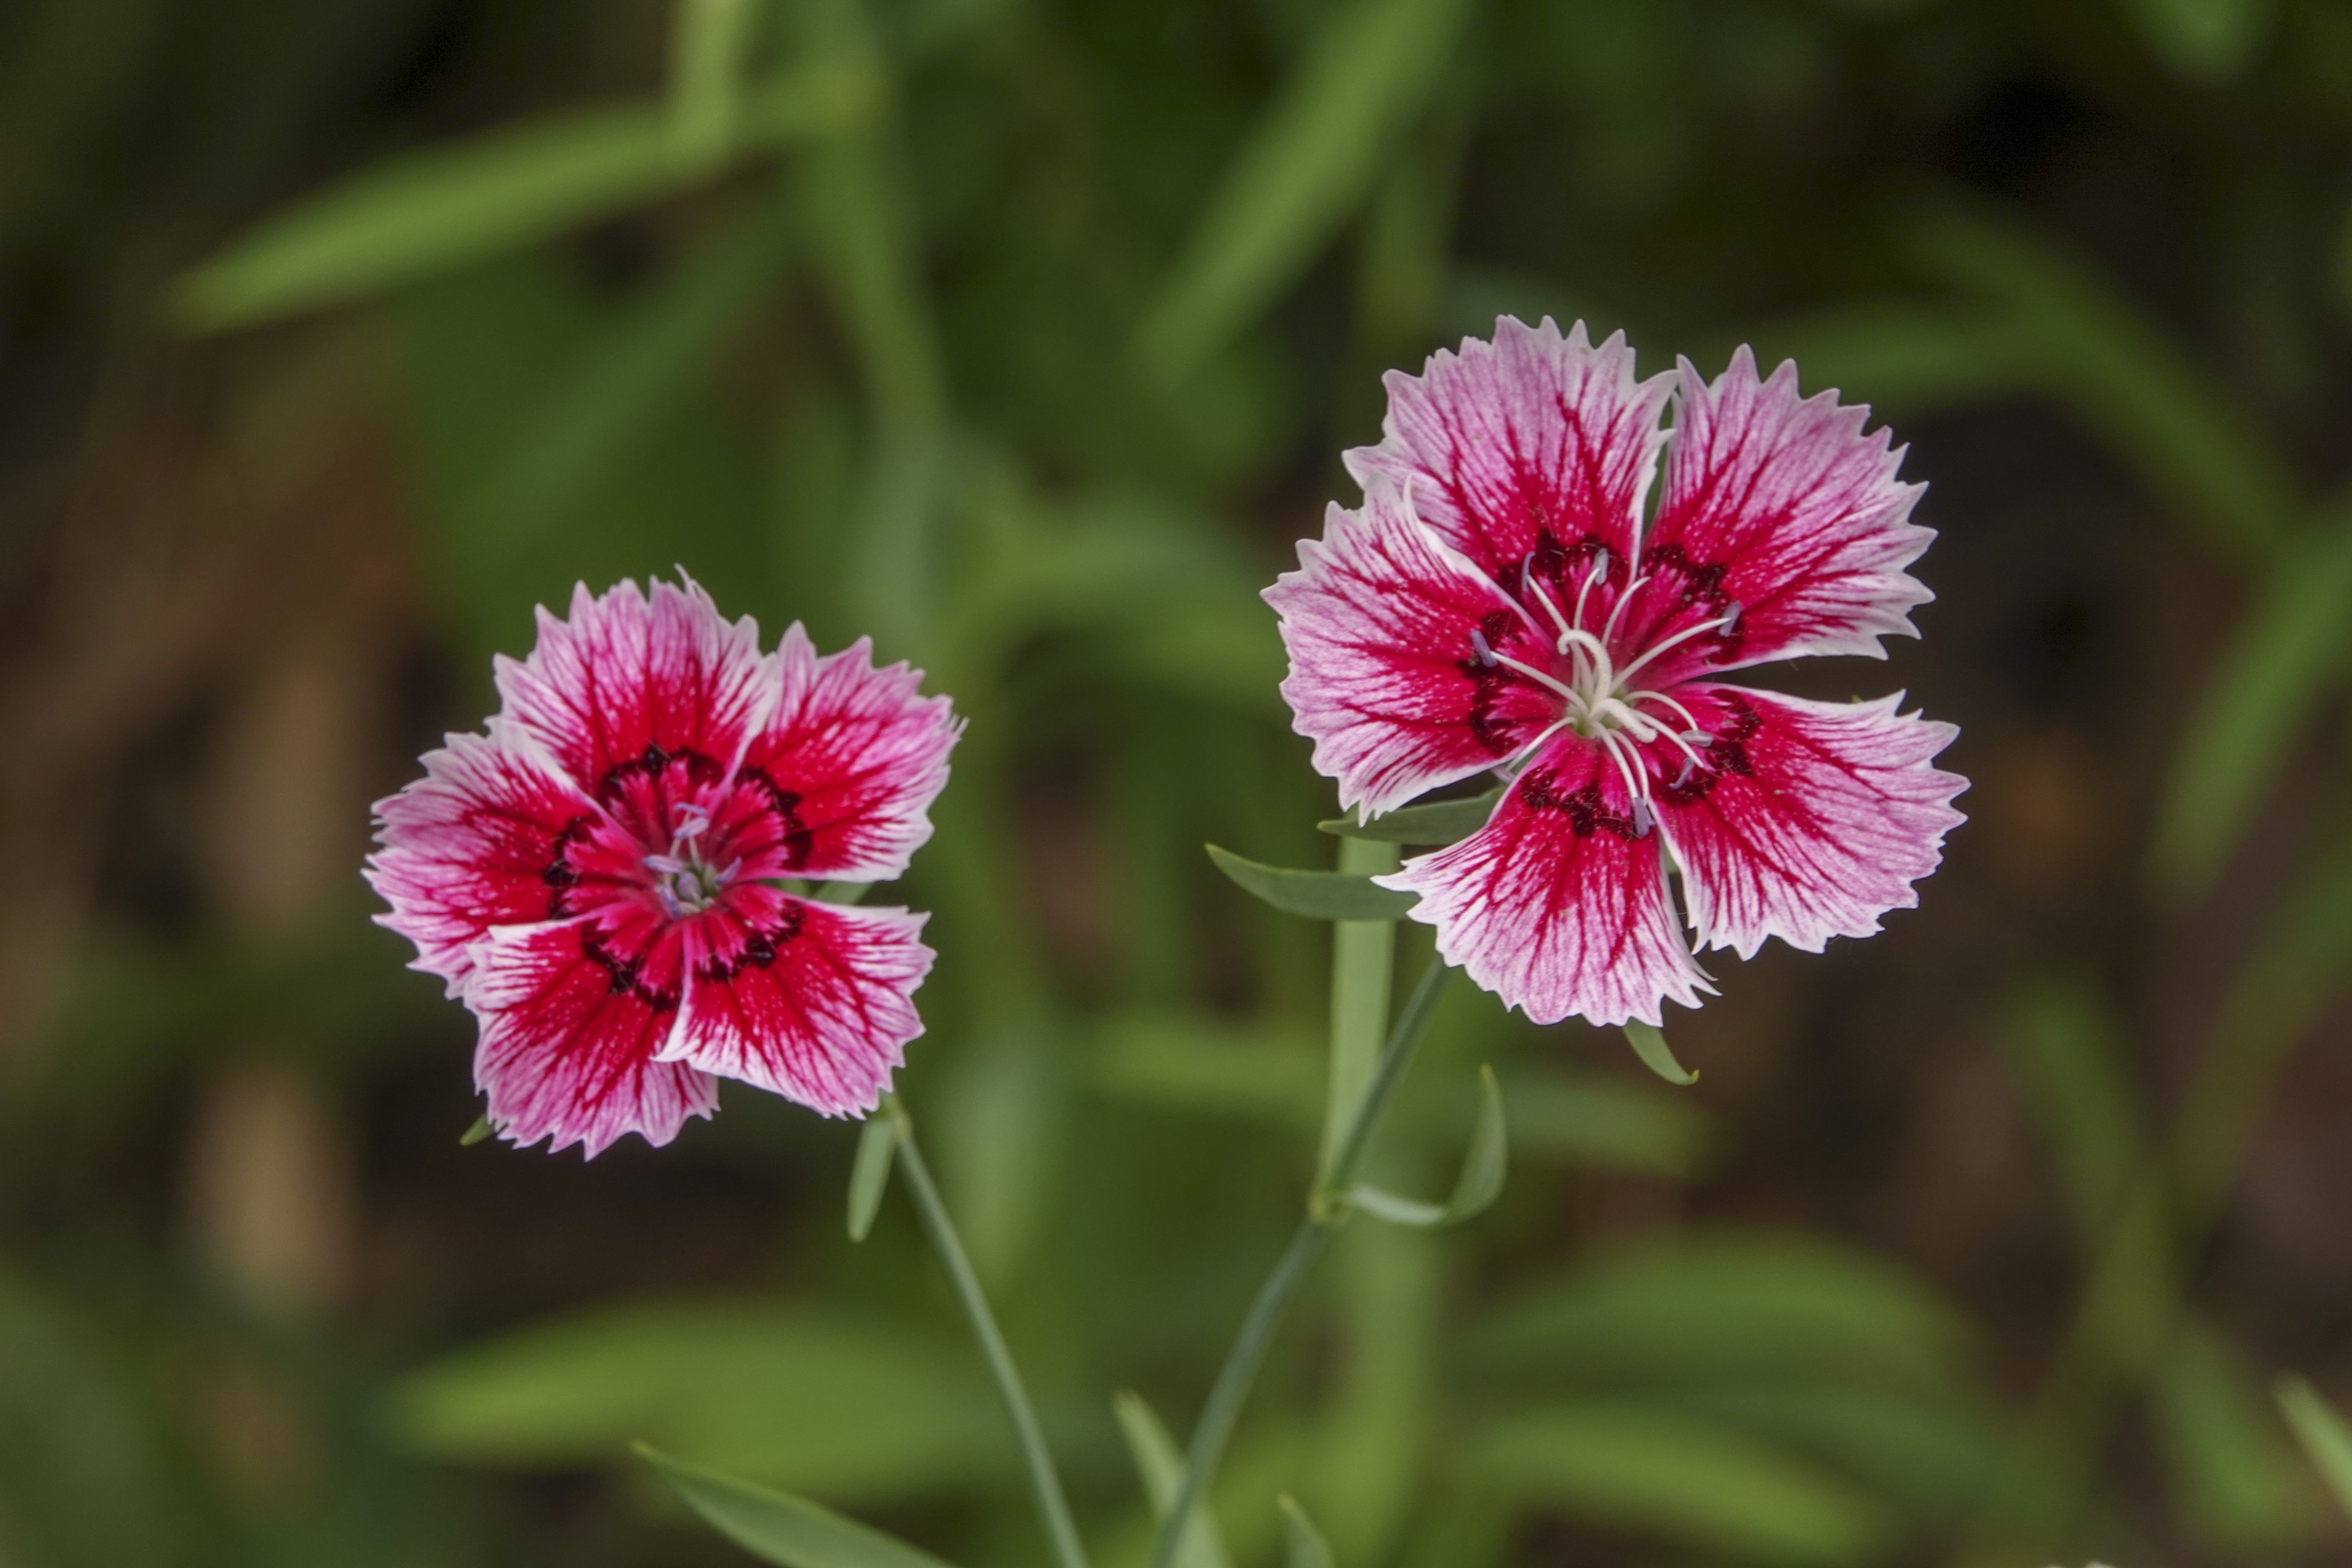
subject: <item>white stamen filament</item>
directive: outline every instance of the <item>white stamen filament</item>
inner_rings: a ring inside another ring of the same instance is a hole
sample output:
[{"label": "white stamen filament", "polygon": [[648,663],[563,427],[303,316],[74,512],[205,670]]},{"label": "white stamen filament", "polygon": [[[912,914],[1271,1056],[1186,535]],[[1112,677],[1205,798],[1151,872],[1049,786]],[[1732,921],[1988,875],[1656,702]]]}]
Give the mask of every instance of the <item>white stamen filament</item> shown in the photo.
[{"label": "white stamen filament", "polygon": [[1724,616],[1696,624],[1664,640],[1647,650],[1630,664],[1622,673],[1621,679],[1629,679],[1644,666],[1665,652],[1694,637],[1711,631],[1728,631],[1738,616],[1736,605],[1733,611]]}]

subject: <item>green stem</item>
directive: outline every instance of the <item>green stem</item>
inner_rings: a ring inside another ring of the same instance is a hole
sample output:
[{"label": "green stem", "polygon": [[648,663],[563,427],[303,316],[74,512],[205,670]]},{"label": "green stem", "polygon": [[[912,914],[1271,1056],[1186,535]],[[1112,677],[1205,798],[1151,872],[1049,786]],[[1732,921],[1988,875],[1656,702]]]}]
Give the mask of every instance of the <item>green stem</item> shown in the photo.
[{"label": "green stem", "polygon": [[1369,1151],[1377,1129],[1426,1028],[1450,970],[1442,958],[1433,958],[1394,1027],[1330,1163],[1328,1175],[1311,1194],[1305,1218],[1255,1299],[1217,1377],[1188,1447],[1184,1475],[1172,1506],[1160,1523],[1150,1568],[1172,1568],[1189,1521],[1213,1480],[1259,1364],[1288,1300],[1347,1216],[1344,1193]]},{"label": "green stem", "polygon": [[985,1295],[914,1140],[911,1120],[894,1095],[884,1100],[884,1112],[892,1119],[899,1163],[924,1226],[973,1332],[1015,1430],[1039,1511],[1059,1568],[1087,1568],[1086,1555],[1040,1425]]}]

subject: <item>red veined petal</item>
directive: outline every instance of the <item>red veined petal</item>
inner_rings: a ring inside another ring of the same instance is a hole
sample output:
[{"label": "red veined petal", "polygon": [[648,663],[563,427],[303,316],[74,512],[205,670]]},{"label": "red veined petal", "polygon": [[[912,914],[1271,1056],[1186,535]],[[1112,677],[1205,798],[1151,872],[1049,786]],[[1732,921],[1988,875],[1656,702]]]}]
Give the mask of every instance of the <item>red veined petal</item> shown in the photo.
[{"label": "red veined petal", "polygon": [[689,1116],[709,1117],[717,1105],[715,1079],[691,1066],[660,1059],[662,1048],[678,1028],[683,994],[675,938],[632,948],[656,929],[651,921],[635,931],[612,931],[592,918],[497,930],[474,950],[476,970],[465,999],[481,1024],[475,1065],[476,1081],[488,1097],[488,1116],[501,1136],[521,1147],[550,1138],[551,1152],[579,1142],[591,1158],[625,1133],[635,1132],[656,1146],[670,1142]]},{"label": "red veined petal", "polygon": [[1434,786],[1469,776],[1509,758],[1559,717],[1560,699],[1500,662],[1488,663],[1478,645],[1541,670],[1551,665],[1550,646],[1535,641],[1519,609],[1415,520],[1402,493],[1376,473],[1360,511],[1330,506],[1322,541],[1299,542],[1300,570],[1282,575],[1262,596],[1278,612],[1291,668],[1280,689],[1295,713],[1294,729],[1316,742],[1312,765],[1339,781],[1341,806],[1381,814]]},{"label": "red veined petal", "polygon": [[680,755],[693,759],[700,783],[715,784],[731,768],[763,716],[768,695],[755,623],[748,617],[729,624],[699,585],[688,579],[682,587],[656,581],[649,600],[628,580],[599,597],[577,585],[567,620],[539,609],[537,646],[524,661],[499,657],[495,667],[505,714],[529,731],[585,791],[601,801],[615,796],[633,772],[660,771]]},{"label": "red veined petal", "polygon": [[424,757],[425,775],[374,806],[380,848],[367,862],[368,881],[392,907],[376,921],[415,942],[419,952],[413,967],[441,976],[457,996],[473,971],[467,951],[493,927],[544,921],[555,915],[563,850],[602,819],[600,811],[515,728],[493,719],[488,735],[450,735],[446,747]]},{"label": "red veined petal", "polygon": [[1965,818],[1949,805],[1968,781],[1928,765],[1958,732],[1954,726],[1896,711],[1901,694],[1867,703],[1822,703],[1726,686],[1692,684],[1673,693],[1717,740],[1701,751],[1708,764],[1674,784],[1680,768],[1669,768],[1653,793],[1661,828],[1680,865],[1692,926],[1702,943],[1751,956],[1768,935],[1816,952],[1832,937],[1876,932],[1882,913],[1917,902],[1913,882],[1938,867],[1944,836]]},{"label": "red veined petal", "polygon": [[757,884],[730,889],[719,905],[687,923],[693,996],[688,1018],[666,1054],[698,1068],[768,1089],[830,1116],[858,1116],[872,1110],[922,1025],[910,998],[932,965],[934,954],[917,938],[927,918],[897,909],[870,910],[806,901]]},{"label": "red veined petal", "polygon": [[1497,583],[1512,584],[1523,560],[1548,543],[1559,550],[1591,538],[1622,560],[1631,550],[1664,434],[1659,421],[1674,381],[1670,374],[1637,382],[1633,353],[1620,332],[1594,348],[1579,321],[1564,340],[1549,317],[1533,329],[1508,316],[1498,320],[1493,342],[1465,339],[1459,352],[1432,354],[1420,378],[1391,371],[1385,379],[1390,399],[1381,444],[1344,454],[1349,471],[1368,489],[1378,474],[1405,489],[1420,516],[1447,543]]},{"label": "red veined petal", "polygon": [[1622,776],[1601,747],[1571,732],[1540,749],[1512,785],[1486,827],[1449,848],[1408,861],[1400,872],[1375,880],[1422,895],[1411,918],[1435,926],[1437,952],[1480,984],[1542,1025],[1577,1015],[1602,1026],[1635,1019],[1660,1024],[1664,999],[1694,1006],[1706,984],[1678,933],[1658,837],[1640,830]]},{"label": "red veined petal", "polygon": [[902,662],[877,669],[871,663],[871,643],[863,637],[844,651],[820,658],[799,622],[785,632],[767,672],[774,697],[741,762],[737,795],[744,803],[761,797],[773,822],[746,825],[746,874],[883,881],[897,878],[932,831],[927,810],[949,778],[948,756],[962,730],[948,699],[920,697],[921,672]]},{"label": "red veined petal", "polygon": [[1628,613],[1623,646],[1643,650],[1739,605],[1738,617],[1727,633],[1692,637],[1643,670],[1640,684],[1658,690],[1693,675],[1806,654],[1884,656],[1885,635],[1917,635],[1907,613],[1934,595],[1906,570],[1927,548],[1934,533],[1907,521],[1924,488],[1896,479],[1903,454],[1884,427],[1866,437],[1867,406],[1840,405],[1833,391],[1801,399],[1794,362],[1783,362],[1769,380],[1759,379],[1753,356],[1744,346],[1712,385],[1682,360],[1676,416],[1658,514],[1643,542],[1640,566],[1653,579]]}]

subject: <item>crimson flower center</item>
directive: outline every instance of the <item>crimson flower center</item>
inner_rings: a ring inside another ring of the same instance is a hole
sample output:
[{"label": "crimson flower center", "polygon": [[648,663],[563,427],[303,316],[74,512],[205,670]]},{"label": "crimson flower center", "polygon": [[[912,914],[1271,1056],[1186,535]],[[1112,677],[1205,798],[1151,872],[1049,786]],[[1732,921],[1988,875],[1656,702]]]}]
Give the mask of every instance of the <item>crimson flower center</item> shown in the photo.
[{"label": "crimson flower center", "polygon": [[[1662,740],[1683,754],[1677,786],[1704,763],[1698,751],[1714,743],[1686,706],[1667,692],[1639,684],[1643,671],[1663,655],[1701,635],[1732,634],[1744,608],[1738,601],[1727,602],[1721,613],[1684,627],[1637,651],[1618,647],[1617,635],[1628,607],[1651,577],[1635,572],[1613,596],[1607,591],[1612,557],[1605,548],[1595,552],[1567,605],[1535,575],[1533,553],[1521,562],[1517,600],[1532,628],[1553,640],[1553,659],[1547,670],[1495,650],[1479,629],[1470,635],[1481,664],[1508,667],[1559,697],[1560,716],[1518,751],[1507,766],[1519,763],[1564,729],[1598,744],[1610,757],[1628,787],[1637,834],[1645,836],[1654,818],[1648,767],[1640,747]],[[1610,601],[1605,616],[1597,598]]]}]

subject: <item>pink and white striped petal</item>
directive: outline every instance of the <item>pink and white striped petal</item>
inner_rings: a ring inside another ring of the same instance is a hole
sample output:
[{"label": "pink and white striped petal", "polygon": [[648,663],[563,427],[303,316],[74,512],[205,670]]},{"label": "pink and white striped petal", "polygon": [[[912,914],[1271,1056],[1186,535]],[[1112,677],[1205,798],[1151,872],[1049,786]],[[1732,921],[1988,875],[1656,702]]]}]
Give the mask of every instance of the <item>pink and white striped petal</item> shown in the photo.
[{"label": "pink and white striped petal", "polygon": [[677,940],[647,942],[648,931],[614,931],[594,917],[496,931],[473,952],[476,970],[466,998],[481,1025],[475,1062],[476,1081],[488,1098],[487,1115],[502,1138],[521,1147],[548,1138],[551,1152],[578,1142],[591,1158],[630,1131],[658,1146],[672,1142],[688,1116],[709,1117],[717,1106],[716,1080],[689,1065],[659,1059],[663,1047],[678,1030],[684,990]]},{"label": "pink and white striped petal", "polygon": [[868,910],[803,900],[767,888],[744,888],[690,924],[688,937],[693,976],[688,1016],[664,1057],[783,1096],[828,1116],[860,1116],[874,1110],[904,1058],[904,1046],[923,1032],[911,996],[931,967],[934,952],[917,939],[927,918],[895,909]]},{"label": "pink and white striped petal", "polygon": [[445,748],[425,755],[425,775],[375,805],[380,849],[369,858],[364,875],[392,909],[375,921],[412,940],[419,953],[411,967],[441,976],[455,997],[473,973],[468,950],[494,927],[549,920],[556,890],[546,879],[567,836],[602,814],[518,729],[493,719],[488,735],[449,735]]},{"label": "pink and white striped petal", "polygon": [[741,763],[742,774],[788,802],[777,815],[796,824],[774,847],[773,867],[751,872],[871,882],[895,879],[932,832],[927,810],[949,779],[948,756],[962,731],[948,699],[920,697],[921,672],[902,662],[877,669],[866,637],[834,655],[819,657],[802,626],[796,622],[787,630],[765,673],[772,695]]},{"label": "pink and white striped petal", "polygon": [[1427,790],[1493,767],[1535,739],[1558,715],[1559,700],[1495,656],[1546,669],[1552,659],[1513,602],[1444,547],[1415,520],[1401,491],[1376,474],[1359,511],[1330,506],[1322,540],[1299,542],[1300,570],[1282,574],[1262,595],[1278,612],[1291,670],[1279,689],[1294,711],[1294,730],[1314,741],[1313,766],[1339,782],[1340,805],[1378,816]]},{"label": "pink and white striped petal", "polygon": [[649,601],[633,581],[624,581],[600,597],[577,585],[566,620],[540,608],[538,645],[522,662],[501,657],[494,664],[505,715],[529,731],[583,789],[601,801],[616,793],[629,770],[658,769],[666,759],[690,757],[697,774],[713,783],[734,766],[743,746],[763,720],[770,693],[752,619],[727,622],[705,591],[688,579],[682,587],[656,580]]},{"label": "pink and white striped petal", "polygon": [[1682,868],[1685,898],[1698,942],[1751,957],[1767,936],[1817,952],[1831,937],[1873,934],[1885,912],[1917,903],[1913,882],[1937,868],[1945,835],[1965,819],[1950,804],[1968,781],[1929,764],[1958,733],[1956,726],[1896,712],[1901,694],[1865,703],[1823,703],[1727,686],[1692,683],[1675,693],[1718,739],[1706,752],[1710,771],[1693,773],[1686,790],[1657,792],[1660,828]]},{"label": "pink and white striped petal", "polygon": [[1888,430],[1864,436],[1868,407],[1840,405],[1833,391],[1801,398],[1794,362],[1783,362],[1769,380],[1759,379],[1753,354],[1743,346],[1721,377],[1706,384],[1687,360],[1680,362],[1680,391],[1659,511],[1643,546],[1643,570],[1657,574],[1628,619],[1628,642],[1644,647],[1731,603],[1741,606],[1731,640],[1697,637],[1651,666],[1643,680],[1657,689],[1696,675],[1802,655],[1885,655],[1884,636],[1917,634],[1907,613],[1934,595],[1906,571],[1935,536],[1907,521],[1924,487],[1897,480],[1903,451],[1891,448]]},{"label": "pink and white striped petal", "polygon": [[1422,895],[1411,918],[1435,926],[1438,953],[1537,1023],[1550,1024],[1573,1015],[1607,1026],[1635,1019],[1660,1025],[1664,1000],[1693,1007],[1708,985],[1678,933],[1658,837],[1640,830],[1622,776],[1600,746],[1566,733],[1539,751],[1512,785],[1486,826],[1452,847],[1408,861],[1400,872],[1375,880]]},{"label": "pink and white striped petal", "polygon": [[1420,516],[1446,543],[1498,583],[1511,583],[1526,557],[1546,544],[1570,549],[1590,537],[1623,560],[1633,545],[1664,434],[1659,420],[1675,381],[1670,374],[1638,382],[1633,353],[1620,332],[1594,348],[1579,321],[1564,339],[1549,316],[1536,328],[1508,317],[1498,320],[1493,342],[1465,339],[1458,353],[1439,351],[1418,378],[1391,371],[1385,379],[1390,399],[1381,444],[1344,454],[1348,469],[1368,490],[1378,475],[1406,489]]}]

